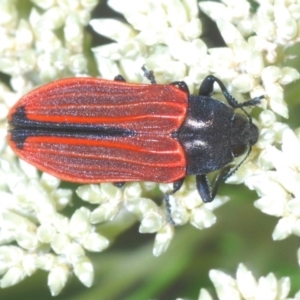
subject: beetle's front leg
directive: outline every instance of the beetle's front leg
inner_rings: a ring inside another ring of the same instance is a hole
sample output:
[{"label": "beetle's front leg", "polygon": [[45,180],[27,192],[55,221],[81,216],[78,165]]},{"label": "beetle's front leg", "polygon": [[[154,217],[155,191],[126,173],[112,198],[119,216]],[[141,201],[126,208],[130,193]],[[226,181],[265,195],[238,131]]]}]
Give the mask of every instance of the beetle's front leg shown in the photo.
[{"label": "beetle's front leg", "polygon": [[205,96],[210,97],[213,91],[213,86],[215,82],[220,86],[222,92],[228,103],[228,104],[234,108],[239,108],[247,106],[254,106],[261,102],[259,101],[264,98],[264,96],[260,96],[241,103],[238,103],[231,94],[230,94],[225,86],[221,80],[216,77],[212,75],[208,75],[203,81],[199,89],[199,95],[201,96]]},{"label": "beetle's front leg", "polygon": [[211,202],[215,197],[217,193],[219,187],[221,183],[225,182],[227,178],[231,176],[232,174],[229,167],[226,167],[222,169],[215,182],[213,189],[212,188],[206,174],[196,175],[196,186],[197,190],[203,201],[205,203]]}]

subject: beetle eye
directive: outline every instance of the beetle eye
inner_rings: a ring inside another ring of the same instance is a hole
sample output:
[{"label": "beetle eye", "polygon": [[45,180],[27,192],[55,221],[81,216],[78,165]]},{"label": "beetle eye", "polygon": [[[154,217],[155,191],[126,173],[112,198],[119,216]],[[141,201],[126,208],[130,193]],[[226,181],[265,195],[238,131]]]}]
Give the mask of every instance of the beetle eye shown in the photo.
[{"label": "beetle eye", "polygon": [[239,114],[235,114],[235,115],[232,121],[232,127],[238,130],[240,130],[240,129],[245,127],[248,123],[248,119],[244,116]]},{"label": "beetle eye", "polygon": [[236,157],[237,157],[245,153],[248,147],[246,146],[248,145],[240,144],[238,145],[234,145],[232,148],[232,152],[235,158]]},{"label": "beetle eye", "polygon": [[255,144],[257,142],[259,134],[257,126],[253,124],[251,124],[249,138],[249,143],[251,146]]}]

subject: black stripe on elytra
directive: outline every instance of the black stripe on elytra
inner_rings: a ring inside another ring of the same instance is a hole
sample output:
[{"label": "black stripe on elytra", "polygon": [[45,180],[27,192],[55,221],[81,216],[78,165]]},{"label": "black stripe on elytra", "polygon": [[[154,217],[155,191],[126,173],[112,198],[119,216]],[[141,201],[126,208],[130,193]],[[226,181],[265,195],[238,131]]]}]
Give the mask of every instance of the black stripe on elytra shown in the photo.
[{"label": "black stripe on elytra", "polygon": [[24,107],[18,107],[16,111],[12,116],[10,123],[11,128],[9,131],[11,134],[11,139],[16,145],[19,149],[23,149],[25,141],[29,136],[51,136],[75,138],[92,139],[98,139],[100,138],[105,139],[105,137],[120,137],[133,136],[136,134],[135,131],[130,130],[112,126],[104,126],[92,124],[66,123],[45,122],[35,121],[28,119]]}]

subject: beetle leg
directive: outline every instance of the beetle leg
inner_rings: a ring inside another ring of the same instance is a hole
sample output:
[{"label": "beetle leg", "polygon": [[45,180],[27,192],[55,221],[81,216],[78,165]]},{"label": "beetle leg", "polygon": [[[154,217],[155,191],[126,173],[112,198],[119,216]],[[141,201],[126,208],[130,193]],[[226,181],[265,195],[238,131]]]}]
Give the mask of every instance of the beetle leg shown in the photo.
[{"label": "beetle leg", "polygon": [[123,187],[125,183],[126,182],[114,182],[113,185],[119,188]]},{"label": "beetle leg", "polygon": [[180,90],[181,90],[185,92],[189,95],[190,94],[189,91],[187,84],[183,81],[176,81],[169,84],[177,86]]},{"label": "beetle leg", "polygon": [[226,167],[222,169],[215,182],[213,189],[212,188],[206,174],[196,175],[196,187],[201,197],[203,202],[206,203],[211,202],[215,197],[217,193],[219,187],[222,182],[223,182],[233,174],[229,167]]},{"label": "beetle leg", "polygon": [[184,181],[184,177],[178,180],[173,183],[173,190],[170,192],[166,193],[165,198],[166,207],[167,213],[167,217],[168,221],[171,225],[176,226],[176,224],[173,219],[172,217],[171,210],[171,206],[169,196],[173,194],[178,191],[181,187]]},{"label": "beetle leg", "polygon": [[203,96],[207,96],[210,97],[213,91],[213,85],[215,82],[220,86],[221,90],[229,105],[236,109],[237,108],[239,108],[247,106],[254,106],[261,102],[259,101],[264,98],[264,96],[260,96],[241,103],[238,103],[234,98],[228,91],[222,81],[220,80],[216,77],[212,75],[208,75],[203,81],[199,89],[199,95]]},{"label": "beetle leg", "polygon": [[[143,65],[141,69],[143,70],[144,74],[144,75],[151,83],[152,84],[157,84],[156,80],[155,79],[155,75],[154,77],[153,71],[148,71],[144,65]],[[187,93],[188,95],[190,94],[189,91],[187,84],[183,81],[176,81],[169,84],[177,86],[180,89]]]},{"label": "beetle leg", "polygon": [[114,77],[114,81],[117,81],[126,82],[126,81],[122,75],[118,75]]},{"label": "beetle leg", "polygon": [[196,175],[196,185],[198,192],[200,195],[204,203],[211,202],[213,199],[212,190],[211,185],[206,175],[204,174],[200,175]]},{"label": "beetle leg", "polygon": [[213,85],[215,81],[214,79],[217,78],[212,75],[207,75],[200,86],[199,91],[199,95],[201,96],[205,96],[210,97],[213,91]]},{"label": "beetle leg", "polygon": [[155,77],[153,73],[154,72],[150,70],[150,71],[146,69],[146,68],[143,64],[142,68],[141,68],[144,73],[144,76],[152,83],[150,84],[155,84],[157,83],[155,79]]}]

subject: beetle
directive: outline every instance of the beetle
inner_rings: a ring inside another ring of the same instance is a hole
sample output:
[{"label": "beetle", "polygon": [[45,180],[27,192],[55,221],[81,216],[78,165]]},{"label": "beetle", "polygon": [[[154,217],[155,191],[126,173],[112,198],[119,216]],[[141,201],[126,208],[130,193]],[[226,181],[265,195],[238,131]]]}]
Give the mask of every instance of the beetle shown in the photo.
[{"label": "beetle", "polygon": [[[186,82],[178,81],[166,85],[156,84],[153,72],[148,70],[143,66],[144,75],[152,84],[141,84],[127,83],[121,75],[116,76],[114,81],[88,77],[75,77],[58,80],[40,87],[23,96],[11,109],[8,116],[9,128],[7,139],[10,146],[19,157],[40,169],[63,180],[79,183],[92,183],[111,182],[120,187],[127,181],[149,181],[165,183],[173,182],[173,190],[165,195],[168,220],[171,224],[176,225],[172,218],[169,197],[181,188],[186,175],[196,175],[196,187],[203,201],[208,202],[213,200],[220,184],[233,174],[239,165],[232,170],[228,166],[235,157],[250,153],[252,147],[258,140],[258,129],[243,107],[257,105],[264,96],[257,97],[241,103],[237,102],[219,79],[212,75],[208,75],[200,86],[198,95],[190,95]],[[218,84],[229,105],[211,97],[214,83]],[[222,170],[212,189],[207,174],[218,169]],[[235,113],[236,108],[241,108],[245,115]]]}]

